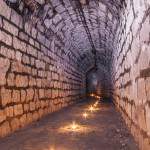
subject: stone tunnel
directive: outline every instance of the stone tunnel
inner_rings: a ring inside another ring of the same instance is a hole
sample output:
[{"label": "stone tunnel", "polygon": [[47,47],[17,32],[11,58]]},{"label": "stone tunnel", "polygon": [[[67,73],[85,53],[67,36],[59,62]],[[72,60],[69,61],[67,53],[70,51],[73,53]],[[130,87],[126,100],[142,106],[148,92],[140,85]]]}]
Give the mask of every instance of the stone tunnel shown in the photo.
[{"label": "stone tunnel", "polygon": [[[21,138],[15,138],[21,136],[21,132],[32,125],[37,123],[47,116],[57,118],[56,114],[62,111],[66,111],[81,103],[88,103],[94,99],[90,97],[91,94],[96,95],[105,102],[105,99],[110,99],[115,110],[121,117],[123,122],[137,146],[137,149],[144,150],[150,150],[150,0],[1,0],[0,3],[0,138],[0,149],[5,150],[35,150],[30,145],[27,149],[23,146],[18,149],[17,145],[12,148],[11,142],[16,140],[16,144]],[[58,150],[134,150],[134,148],[125,147],[121,148],[104,148],[97,146],[83,148],[83,147],[78,148],[74,145],[75,148],[64,148],[66,147],[56,148]],[[53,148],[46,148],[41,147],[36,150],[56,150]],[[28,133],[24,131],[22,134],[26,135]],[[37,143],[33,140],[34,147]],[[97,143],[102,139],[96,139]],[[97,115],[101,115],[100,111]],[[54,121],[52,118],[50,123]]]}]

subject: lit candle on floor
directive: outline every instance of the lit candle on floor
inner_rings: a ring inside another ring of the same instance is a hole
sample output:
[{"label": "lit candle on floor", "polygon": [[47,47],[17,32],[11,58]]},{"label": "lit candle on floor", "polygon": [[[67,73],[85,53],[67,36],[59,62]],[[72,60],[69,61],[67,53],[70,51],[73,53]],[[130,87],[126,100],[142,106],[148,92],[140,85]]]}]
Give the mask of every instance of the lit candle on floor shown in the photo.
[{"label": "lit candle on floor", "polygon": [[71,123],[71,128],[73,131],[77,129],[78,127],[78,126],[74,120],[72,124]]},{"label": "lit candle on floor", "polygon": [[83,112],[83,117],[86,119],[88,116],[89,115],[85,112],[84,114]]},{"label": "lit candle on floor", "polygon": [[89,109],[92,113],[94,111],[94,107],[92,106],[90,106]]},{"label": "lit candle on floor", "polygon": [[99,102],[97,100],[94,104],[94,108],[95,107],[97,106]]}]

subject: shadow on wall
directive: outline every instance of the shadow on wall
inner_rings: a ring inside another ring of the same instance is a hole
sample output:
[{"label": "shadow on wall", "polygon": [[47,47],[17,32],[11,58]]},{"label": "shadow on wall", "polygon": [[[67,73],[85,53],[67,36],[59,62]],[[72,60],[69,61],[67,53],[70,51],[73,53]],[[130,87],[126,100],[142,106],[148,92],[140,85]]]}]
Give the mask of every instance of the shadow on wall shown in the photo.
[{"label": "shadow on wall", "polygon": [[112,91],[111,78],[111,74],[106,71],[103,70],[99,68],[97,69],[94,68],[92,69],[87,73],[86,78],[86,90],[88,98],[91,94],[94,94],[100,96],[102,101],[106,102],[110,102],[112,99]]}]

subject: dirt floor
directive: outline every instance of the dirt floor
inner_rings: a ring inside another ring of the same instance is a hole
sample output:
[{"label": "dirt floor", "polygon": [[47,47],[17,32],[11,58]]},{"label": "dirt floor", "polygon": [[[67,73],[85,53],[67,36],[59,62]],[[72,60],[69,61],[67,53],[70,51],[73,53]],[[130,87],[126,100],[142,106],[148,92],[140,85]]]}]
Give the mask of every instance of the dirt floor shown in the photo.
[{"label": "dirt floor", "polygon": [[[114,104],[109,104],[99,103],[96,107],[95,105],[96,111],[89,110],[89,106],[93,105],[93,101],[88,103],[83,103],[77,104],[66,109],[60,111],[56,113],[49,115],[37,122],[36,122],[29,126],[20,130],[9,136],[0,140],[0,150],[138,150],[138,149],[134,140],[127,128],[119,113],[115,109]],[[82,114],[86,112],[88,114],[87,119],[85,114]]]}]

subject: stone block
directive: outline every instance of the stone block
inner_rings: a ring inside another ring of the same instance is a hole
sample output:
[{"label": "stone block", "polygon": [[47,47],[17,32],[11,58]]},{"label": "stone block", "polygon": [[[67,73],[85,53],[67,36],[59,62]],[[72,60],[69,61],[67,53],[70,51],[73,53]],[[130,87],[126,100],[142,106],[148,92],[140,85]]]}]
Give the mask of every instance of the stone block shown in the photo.
[{"label": "stone block", "polygon": [[12,95],[12,101],[16,103],[20,102],[20,91],[18,90],[13,90]]},{"label": "stone block", "polygon": [[30,102],[30,111],[34,111],[35,109],[35,102]]},{"label": "stone block", "polygon": [[33,100],[34,98],[34,89],[30,88],[26,90],[27,94],[26,99],[27,102]]},{"label": "stone block", "polygon": [[12,93],[12,91],[8,89],[2,88],[1,91],[1,102],[3,107],[4,105],[4,107],[8,104],[12,102],[11,91]]},{"label": "stone block", "polygon": [[15,105],[14,108],[14,115],[17,115],[15,116],[23,114],[23,109],[22,104],[17,104],[19,105]]},{"label": "stone block", "polygon": [[9,73],[7,79],[7,85],[10,86],[14,86],[15,84],[15,75],[13,73]]},{"label": "stone block", "polygon": [[14,35],[15,36],[19,35],[18,34],[18,28],[12,24],[5,20],[3,20],[3,28],[9,32],[10,33]]},{"label": "stone block", "polygon": [[19,62],[23,61],[22,60],[22,53],[20,51],[16,51],[15,55],[15,59]]},{"label": "stone block", "polygon": [[20,120],[17,118],[13,118],[10,123],[11,129],[13,131],[17,130],[18,128],[19,130],[20,124]]},{"label": "stone block", "polygon": [[0,17],[0,27],[1,29],[3,25],[2,21],[2,17]]},{"label": "stone block", "polygon": [[27,48],[26,43],[25,43],[17,38],[18,37],[13,37],[13,47],[17,50],[19,50],[23,52],[27,52],[26,51]]},{"label": "stone block", "polygon": [[11,13],[11,20],[14,24],[20,28],[23,28],[23,17],[20,15],[14,10],[12,10]]},{"label": "stone block", "polygon": [[37,31],[33,26],[32,30],[31,34],[32,32],[32,37],[35,39],[37,35]]},{"label": "stone block", "polygon": [[34,121],[38,120],[39,116],[38,112],[34,112],[33,115],[33,119]]},{"label": "stone block", "polygon": [[25,55],[23,55],[22,60],[24,64],[30,64],[30,60],[29,56]]},{"label": "stone block", "polygon": [[28,42],[29,38],[29,36],[23,32],[21,30],[19,33],[19,37],[20,39]]},{"label": "stone block", "polygon": [[4,46],[1,46],[0,50],[0,54],[1,54],[7,58],[12,59],[16,58],[15,57],[15,51],[12,49],[8,48]]},{"label": "stone block", "polygon": [[1,41],[10,46],[12,45],[12,36],[9,34],[8,34],[5,32],[1,30],[0,31],[0,41]]},{"label": "stone block", "polygon": [[6,74],[10,66],[10,61],[7,59],[3,59],[5,58],[0,57],[0,85],[5,85],[6,83]]},{"label": "stone block", "polygon": [[5,108],[5,112],[7,117],[13,117],[14,116],[13,107],[14,106],[10,106]]},{"label": "stone block", "polygon": [[0,14],[8,19],[10,19],[11,11],[11,10],[6,4],[4,1],[1,1]]},{"label": "stone block", "polygon": [[9,124],[9,122],[7,121],[3,123],[0,127],[0,137],[4,137],[10,133],[11,131]]},{"label": "stone block", "polygon": [[21,102],[25,102],[26,100],[26,91],[25,90],[21,90]]},{"label": "stone block", "polygon": [[45,69],[45,63],[43,61],[37,60],[36,61],[36,67],[39,69]]},{"label": "stone block", "polygon": [[145,84],[145,80],[143,79],[139,79],[138,82],[138,94],[139,104],[143,103],[143,105],[146,101],[146,93]]},{"label": "stone block", "polygon": [[21,116],[20,119],[20,123],[21,127],[23,127],[27,124],[26,119],[26,114],[25,114]]},{"label": "stone block", "polygon": [[45,94],[44,89],[39,89],[39,97],[40,99],[45,98]]},{"label": "stone block", "polygon": [[33,120],[33,118],[32,113],[28,113],[27,116],[27,123],[31,123]]},{"label": "stone block", "polygon": [[24,72],[23,71],[23,67],[24,67],[21,63],[17,62],[12,62],[11,69],[11,71],[17,73],[15,72],[20,73]]},{"label": "stone block", "polygon": [[28,77],[27,76],[17,75],[16,78],[16,87],[27,87],[28,85]]},{"label": "stone block", "polygon": [[150,106],[147,104],[145,108],[146,114],[145,118],[146,117],[147,133],[149,137],[150,135]]},{"label": "stone block", "polygon": [[145,82],[146,88],[146,92],[147,100],[150,101],[150,77],[146,78]]},{"label": "stone block", "polygon": [[24,104],[23,108],[24,110],[24,112],[28,112],[29,110],[29,104]]},{"label": "stone block", "polygon": [[37,57],[37,50],[31,46],[29,44],[27,47],[27,53],[33,56],[33,57]]},{"label": "stone block", "polygon": [[0,110],[0,123],[1,123],[6,120],[6,114],[4,110]]}]

